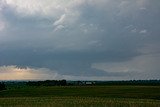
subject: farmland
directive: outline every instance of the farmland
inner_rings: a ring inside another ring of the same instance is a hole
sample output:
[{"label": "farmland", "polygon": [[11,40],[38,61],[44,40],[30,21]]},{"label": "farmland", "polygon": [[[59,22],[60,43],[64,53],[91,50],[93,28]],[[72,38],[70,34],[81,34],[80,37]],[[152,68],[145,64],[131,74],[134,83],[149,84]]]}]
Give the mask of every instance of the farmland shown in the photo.
[{"label": "farmland", "polygon": [[123,85],[118,86],[114,85],[115,86],[29,86],[25,87],[13,88],[6,90],[0,92],[0,106],[3,107],[11,107],[9,106],[16,107],[55,107],[106,107],[136,107],[160,107],[160,86],[131,86],[127,85],[123,86]]}]

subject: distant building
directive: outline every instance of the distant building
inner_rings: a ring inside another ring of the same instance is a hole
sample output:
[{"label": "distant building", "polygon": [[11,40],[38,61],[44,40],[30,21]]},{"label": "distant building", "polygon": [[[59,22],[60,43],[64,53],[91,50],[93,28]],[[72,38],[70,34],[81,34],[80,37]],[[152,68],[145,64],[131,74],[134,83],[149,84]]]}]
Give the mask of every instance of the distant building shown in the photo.
[{"label": "distant building", "polygon": [[95,82],[91,81],[87,81],[86,80],[85,85],[95,85]]},{"label": "distant building", "polygon": [[92,85],[92,82],[85,82],[86,85]]}]

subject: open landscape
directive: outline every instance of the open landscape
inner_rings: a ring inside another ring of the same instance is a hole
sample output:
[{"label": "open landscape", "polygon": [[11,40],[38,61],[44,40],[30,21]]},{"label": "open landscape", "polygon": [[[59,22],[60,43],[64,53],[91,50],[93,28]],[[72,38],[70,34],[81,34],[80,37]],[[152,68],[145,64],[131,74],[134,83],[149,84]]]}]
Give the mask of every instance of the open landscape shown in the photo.
[{"label": "open landscape", "polygon": [[23,84],[25,83],[17,83],[15,84],[19,84],[18,87],[12,83],[12,85],[9,85],[7,90],[0,91],[0,107],[160,107],[160,86],[152,86],[132,85],[111,85],[107,86],[97,85],[91,86],[93,85],[87,86],[57,86],[28,86]]},{"label": "open landscape", "polygon": [[160,0],[0,0],[0,107],[160,107]]}]

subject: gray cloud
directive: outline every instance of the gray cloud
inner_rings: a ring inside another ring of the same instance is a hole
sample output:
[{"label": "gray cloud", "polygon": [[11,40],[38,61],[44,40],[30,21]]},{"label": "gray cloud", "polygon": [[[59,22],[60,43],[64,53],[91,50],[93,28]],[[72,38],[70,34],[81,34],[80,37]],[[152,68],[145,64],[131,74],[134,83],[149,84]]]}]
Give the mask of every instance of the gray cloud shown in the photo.
[{"label": "gray cloud", "polygon": [[[61,1],[53,1],[49,0],[45,1],[39,1],[38,4],[34,5],[38,0],[27,1],[23,3],[18,0],[14,2],[10,0],[2,0],[0,7],[0,53],[0,65],[15,65],[24,67],[39,68],[46,68],[54,71],[55,70],[61,75],[71,75],[69,78],[73,76],[84,76],[93,77],[97,76],[100,78],[103,76],[121,79],[125,76],[134,74],[136,78],[136,71],[131,70],[131,74],[127,72],[110,72],[111,69],[102,69],[92,68],[93,63],[106,63],[109,65],[113,63],[117,63],[120,65],[126,62],[132,64],[132,61],[139,57],[143,59],[145,54],[153,55],[152,59],[157,60],[153,58],[155,54],[159,54],[159,35],[160,27],[159,22],[160,5],[158,0],[137,0],[133,1],[119,0],[115,1],[109,0],[104,0],[100,1],[94,0],[89,1],[85,0],[75,0],[64,3]],[[154,77],[159,71],[152,67],[153,73],[150,78]],[[144,71],[146,71],[146,67],[138,69]],[[157,64],[155,60],[152,65]],[[147,73],[150,71],[142,73],[144,74]],[[141,61],[137,60],[135,61],[139,62]],[[125,78],[129,78],[129,76]]]}]

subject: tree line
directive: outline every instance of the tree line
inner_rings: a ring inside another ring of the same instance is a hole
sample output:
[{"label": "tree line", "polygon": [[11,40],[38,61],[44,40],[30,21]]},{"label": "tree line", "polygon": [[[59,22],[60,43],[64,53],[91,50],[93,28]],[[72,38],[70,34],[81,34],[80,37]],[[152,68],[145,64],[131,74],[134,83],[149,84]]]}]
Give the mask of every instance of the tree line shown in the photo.
[{"label": "tree line", "polygon": [[120,81],[74,81],[58,80],[46,80],[44,81],[10,81],[0,82],[0,91],[3,90],[8,89],[19,88],[29,86],[94,86],[92,85],[96,86],[100,86],[115,85],[134,85],[151,86],[160,86],[160,80],[132,80],[122,81],[124,80]]},{"label": "tree line", "polygon": [[0,82],[0,91],[5,90],[6,90],[6,85],[5,84]]},{"label": "tree line", "polygon": [[30,81],[26,83],[26,85],[31,86],[66,86],[67,84],[66,80],[48,80],[44,81]]},{"label": "tree line", "polygon": [[160,80],[125,80],[127,81],[124,80],[120,81],[104,81],[98,82],[97,80],[96,85],[142,85],[145,86],[143,85],[152,86],[159,86],[160,84]]},{"label": "tree line", "polygon": [[102,86],[109,85],[135,85],[150,86],[160,86],[160,80],[122,80],[120,81],[69,81],[68,80],[67,85],[73,86],[80,85],[84,86],[83,85],[85,86],[88,85],[95,85],[99,86],[104,85]]}]

